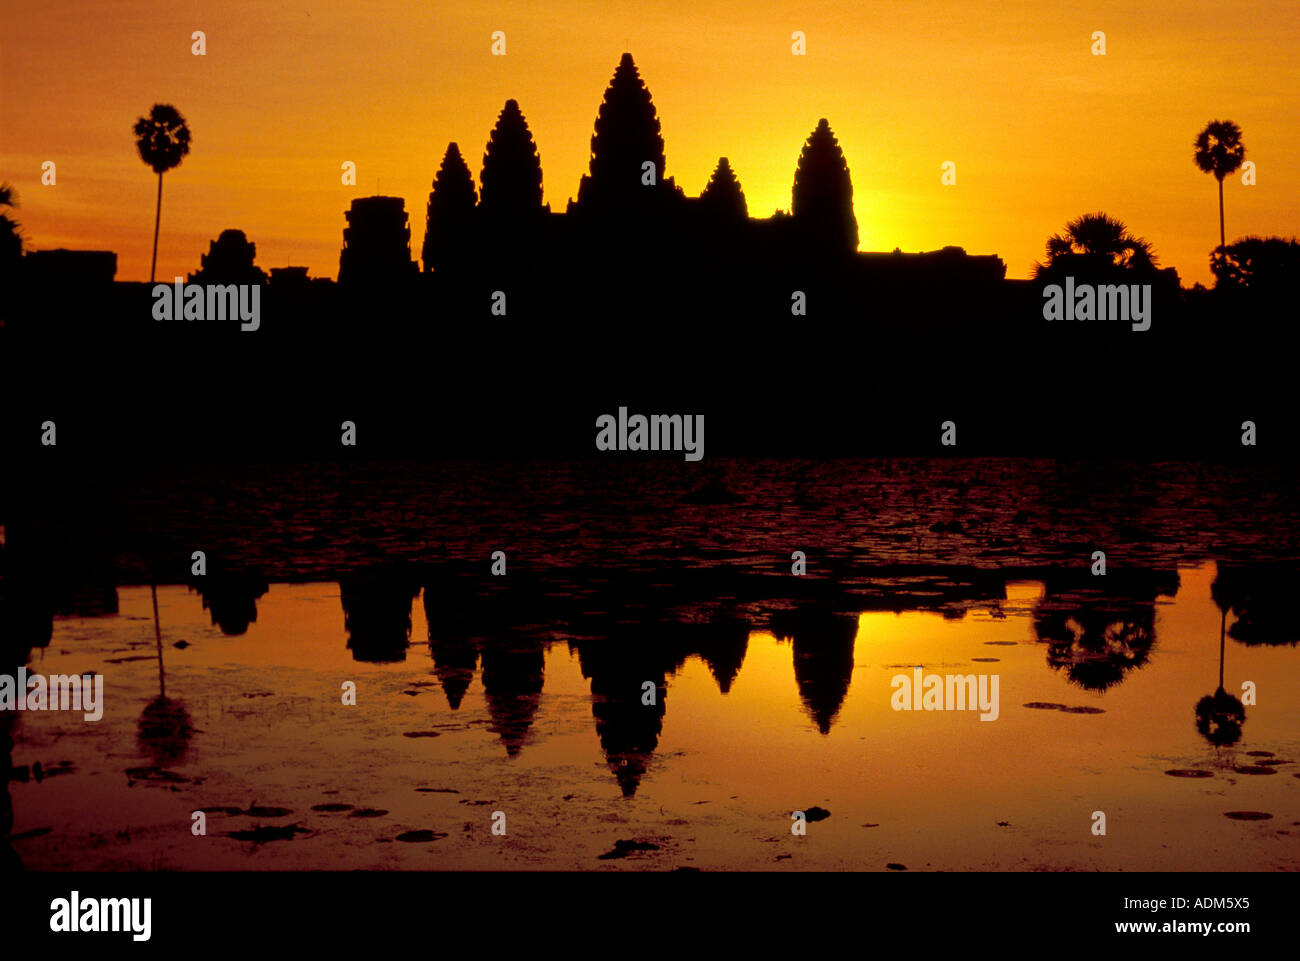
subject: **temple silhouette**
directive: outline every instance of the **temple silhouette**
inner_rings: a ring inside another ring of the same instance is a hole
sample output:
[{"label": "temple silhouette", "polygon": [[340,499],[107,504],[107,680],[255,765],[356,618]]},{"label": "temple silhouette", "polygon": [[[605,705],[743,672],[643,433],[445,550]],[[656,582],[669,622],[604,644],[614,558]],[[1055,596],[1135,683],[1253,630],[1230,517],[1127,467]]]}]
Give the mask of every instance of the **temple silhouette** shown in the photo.
[{"label": "temple silhouette", "polygon": [[[345,214],[336,285],[343,290],[457,306],[456,295],[487,284],[541,305],[541,298],[518,283],[568,277],[581,264],[584,280],[642,294],[710,285],[732,269],[758,276],[795,272],[811,280],[833,276],[842,285],[885,284],[894,279],[996,287],[1006,279],[1006,264],[995,255],[971,256],[955,245],[929,253],[859,253],[852,180],[844,154],[827,118],[819,119],[803,144],[794,173],[790,208],[763,218],[751,217],[739,174],[723,154],[699,197],[688,196],[667,172],[665,144],[654,103],[630,53],[623,53],[596,115],[588,170],[562,212],[543,202],[543,171],[540,153],[519,102],[507,99],[488,136],[477,181],[459,143],[446,145],[424,208],[424,238],[418,250],[412,247],[412,223],[420,211],[400,196],[356,197]],[[307,304],[309,290],[334,287],[327,278],[309,278],[305,266],[285,266],[263,271],[254,265],[255,245],[238,228],[223,231],[187,278],[192,284],[267,283],[281,314],[320,313],[321,303]],[[23,278],[35,284],[74,283],[100,289],[114,281],[117,256],[110,251],[33,251],[24,258]],[[780,309],[788,316],[790,293],[783,279],[779,292]],[[145,284],[115,284],[128,290]]]},{"label": "temple silhouette", "polygon": [[[562,213],[543,203],[543,170],[539,151],[518,101],[507,100],[488,137],[477,185],[458,142],[448,144],[433,180],[426,208],[425,234],[420,256],[422,274],[458,283],[478,276],[506,279],[564,273],[562,265],[577,262],[597,268],[598,275],[645,276],[645,264],[654,263],[662,277],[669,262],[680,280],[687,265],[700,259],[710,268],[801,263],[870,275],[911,267],[993,285],[1005,279],[1006,265],[996,256],[969,256],[955,246],[933,254],[859,255],[852,180],[844,154],[827,119],[819,120],[803,146],[794,175],[791,209],[752,219],[740,181],[726,156],[721,156],[700,197],[689,197],[666,171],[665,145],[655,107],[630,53],[624,53],[606,90],[595,121],[589,168]],[[340,285],[389,285],[412,278],[414,259],[404,198],[374,196],[355,199],[348,212],[338,277]]]},{"label": "temple silhouette", "polygon": [[[726,143],[700,196],[688,196],[668,173],[666,139],[649,90],[630,54],[622,55],[595,113],[588,168],[562,211],[543,199],[544,156],[519,101],[507,100],[486,133],[482,154],[462,142],[443,145],[431,156],[427,197],[354,197],[342,217],[337,278],[313,277],[305,266],[258,267],[256,238],[234,227],[219,232],[186,280],[209,288],[261,284],[257,324],[230,317],[156,319],[154,284],[117,281],[113,252],[55,250],[24,253],[15,287],[0,298],[0,323],[17,348],[38,359],[15,392],[15,423],[42,423],[52,415],[44,386],[57,379],[82,452],[103,443],[116,457],[130,435],[114,425],[144,409],[166,445],[136,444],[138,456],[160,457],[180,447],[199,454],[353,456],[338,445],[339,422],[364,423],[364,452],[397,456],[501,453],[591,456],[593,398],[657,397],[668,384],[689,383],[689,396],[675,395],[720,425],[709,451],[802,453],[935,452],[936,426],[963,411],[963,437],[1021,453],[1094,448],[1180,456],[1212,443],[1237,457],[1243,422],[1257,417],[1290,382],[1288,310],[1293,245],[1262,241],[1222,255],[1215,288],[1182,289],[1172,268],[1125,262],[1070,242],[1032,279],[1008,278],[1004,260],[951,246],[919,253],[858,250],[865,231],[854,212],[854,181],[831,122],[810,115],[806,141],[793,145],[790,208],[755,217]],[[1044,319],[1044,292],[1071,276],[1080,284],[1151,284],[1149,330],[1138,333],[1124,320]],[[1228,326],[1252,344],[1249,362],[1222,364]],[[1093,394],[1123,384],[1124,404],[1099,423]],[[482,397],[490,384],[493,401],[430,413],[431,397]],[[1187,370],[1214,370],[1215,391],[1187,394]],[[500,416],[500,401],[525,397],[530,418]],[[818,415],[810,416],[777,385],[797,385]],[[1289,421],[1271,426],[1272,439],[1297,430]],[[212,379],[199,388],[192,357]],[[1175,395],[1184,416],[1162,416]],[[120,377],[110,358],[142,374]]]}]

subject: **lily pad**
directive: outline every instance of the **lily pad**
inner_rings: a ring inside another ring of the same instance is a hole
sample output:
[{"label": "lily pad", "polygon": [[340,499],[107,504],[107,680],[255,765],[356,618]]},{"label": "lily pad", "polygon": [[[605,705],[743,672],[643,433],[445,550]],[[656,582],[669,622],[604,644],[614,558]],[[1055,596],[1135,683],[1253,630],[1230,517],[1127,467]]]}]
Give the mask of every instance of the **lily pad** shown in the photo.
[{"label": "lily pad", "polygon": [[256,843],[262,843],[277,840],[291,840],[298,834],[305,834],[310,832],[296,824],[279,826],[256,826],[250,829],[228,832],[226,836],[242,841],[250,841]]},{"label": "lily pad", "polygon": [[631,853],[637,851],[645,851],[660,850],[659,846],[652,843],[633,840],[617,840],[612,850],[599,856],[598,859],[604,860],[625,858]]},{"label": "lily pad", "polygon": [[414,843],[427,842],[431,842],[449,836],[445,833],[432,831],[433,830],[410,830],[397,835],[396,840],[402,842]]}]

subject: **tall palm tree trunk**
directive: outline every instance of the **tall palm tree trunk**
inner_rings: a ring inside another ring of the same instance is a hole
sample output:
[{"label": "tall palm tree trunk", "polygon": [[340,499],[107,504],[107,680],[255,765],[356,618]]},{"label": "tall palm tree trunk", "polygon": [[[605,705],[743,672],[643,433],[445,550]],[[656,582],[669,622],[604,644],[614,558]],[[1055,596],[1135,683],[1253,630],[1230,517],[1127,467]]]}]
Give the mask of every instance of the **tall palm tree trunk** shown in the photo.
[{"label": "tall palm tree trunk", "polygon": [[[155,278],[160,220],[162,188],[162,173],[158,173],[158,189],[156,210],[155,229],[151,267],[150,284],[154,282]],[[1222,199],[1221,201],[1221,217],[1222,215]]]},{"label": "tall palm tree trunk", "polygon": [[[1219,176],[1219,247],[1226,243],[1223,240],[1223,178]],[[159,203],[161,203],[162,193],[162,178],[159,176]]]},{"label": "tall palm tree trunk", "polygon": [[[1227,626],[1227,609],[1225,607],[1219,616],[1219,691],[1223,690],[1223,635]],[[160,653],[158,657],[163,657]]]},{"label": "tall palm tree trunk", "polygon": [[151,576],[151,590],[155,627],[160,686],[160,697],[165,697],[165,679],[163,667],[163,652],[161,642],[161,635],[156,592],[156,584]]}]

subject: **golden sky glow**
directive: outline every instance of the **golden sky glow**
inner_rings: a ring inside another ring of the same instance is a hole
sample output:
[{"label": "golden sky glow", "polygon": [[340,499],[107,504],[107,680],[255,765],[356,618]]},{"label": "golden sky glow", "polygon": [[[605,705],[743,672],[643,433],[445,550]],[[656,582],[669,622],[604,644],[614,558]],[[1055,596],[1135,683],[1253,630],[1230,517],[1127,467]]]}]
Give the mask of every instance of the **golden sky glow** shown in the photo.
[{"label": "golden sky glow", "polygon": [[[1127,222],[1186,283],[1211,281],[1207,257],[1217,241],[1217,194],[1213,178],[1194,168],[1191,142],[1209,119],[1239,123],[1259,184],[1225,180],[1227,236],[1300,234],[1299,9],[1293,0],[1261,0],[1246,7],[1172,0],[1056,4],[1007,1],[769,3],[729,0],[530,0],[479,4],[389,0],[319,2],[43,0],[40,4],[6,4],[0,18],[1,177],[19,189],[21,221],[31,246],[115,249],[122,281],[148,279],[156,179],[135,153],[130,125],[155,102],[173,103],[190,122],[194,146],[181,166],[165,176],[158,276],[194,271],[210,240],[228,227],[242,228],[257,245],[259,266],[309,264],[313,275],[336,276],[345,209],[352,198],[380,192],[405,197],[418,253],[429,186],[448,141],[458,141],[476,177],[489,131],[506,98],[517,98],[539,145],[546,201],[561,211],[585,172],[596,109],[625,45],[632,52],[660,113],[668,172],[689,195],[698,195],[720,155],[729,156],[755,216],[787,208],[799,148],[820,117],[828,117],[851,166],[862,250],[931,250],[950,243],[1005,259],[1010,277],[1027,277],[1047,238],[1073,216],[1100,209]],[[41,163],[57,162],[57,186],[41,186]],[[492,31],[506,32],[507,55],[490,55]],[[940,165],[956,163],[957,186],[941,186]],[[342,186],[340,165],[357,164],[357,187]],[[206,31],[207,55],[190,54],[194,30]],[[1095,29],[1106,32],[1107,56],[1089,52]],[[795,29],[807,34],[807,56],[790,53]]]}]

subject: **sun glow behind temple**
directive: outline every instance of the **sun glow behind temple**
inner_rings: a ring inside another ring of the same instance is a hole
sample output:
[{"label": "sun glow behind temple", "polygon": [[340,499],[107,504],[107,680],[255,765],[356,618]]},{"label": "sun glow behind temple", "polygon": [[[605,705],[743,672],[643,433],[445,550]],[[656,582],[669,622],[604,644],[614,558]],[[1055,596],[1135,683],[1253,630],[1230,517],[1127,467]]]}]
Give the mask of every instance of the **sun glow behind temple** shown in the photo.
[{"label": "sun glow behind temple", "polygon": [[[132,151],[129,124],[150,102],[174,101],[194,126],[194,151],[167,180],[157,275],[166,278],[193,270],[208,241],[226,228],[239,227],[257,244],[262,265],[307,264],[315,276],[336,275],[342,212],[355,197],[381,192],[406,198],[417,250],[423,233],[422,205],[445,144],[458,141],[476,178],[488,132],[505,99],[517,98],[535,134],[545,172],[545,201],[561,211],[586,171],[595,109],[626,41],[655,100],[666,141],[667,171],[690,196],[699,195],[720,156],[730,157],[755,217],[790,208],[791,177],[801,146],[819,117],[830,119],[852,172],[862,250],[932,250],[948,244],[1003,257],[1013,278],[1027,276],[1048,235],[1080,210],[1107,209],[1134,226],[1186,282],[1209,282],[1208,256],[1216,241],[1213,183],[1191,164],[1191,139],[1210,115],[1227,112],[1242,124],[1261,177],[1255,188],[1229,180],[1228,237],[1300,232],[1300,132],[1277,105],[1295,101],[1299,85],[1289,57],[1295,43],[1293,7],[1283,0],[1255,5],[1249,18],[1228,7],[1194,11],[1168,0],[1136,10],[1086,2],[1069,17],[1045,18],[1038,3],[945,5],[944,16],[904,3],[821,3],[797,12],[702,0],[687,20],[672,4],[653,3],[592,18],[588,4],[557,1],[542,15],[526,3],[439,12],[402,2],[314,4],[310,11],[243,2],[186,7],[142,2],[138,16],[105,19],[87,30],[84,4],[54,0],[33,17],[6,11],[3,78],[8,147],[0,174],[20,191],[20,216],[32,245],[117,250],[119,279],[147,279],[154,182]],[[1089,55],[1089,36],[1098,28],[1108,34],[1107,56]],[[59,162],[58,187],[40,186],[41,162]],[[189,35],[198,28],[208,35],[207,55],[192,56]],[[357,187],[340,185],[340,164],[357,163]],[[488,52],[494,29],[508,35],[506,57]],[[940,164],[956,163],[957,185],[940,187]],[[807,34],[807,55],[790,54],[795,29]],[[1169,108],[1169,88],[1195,109]]]}]

